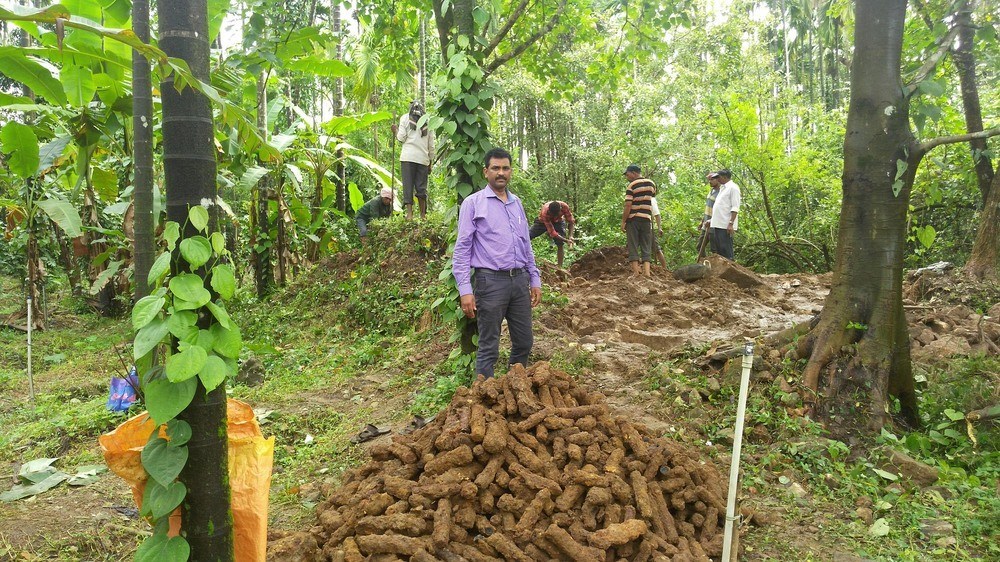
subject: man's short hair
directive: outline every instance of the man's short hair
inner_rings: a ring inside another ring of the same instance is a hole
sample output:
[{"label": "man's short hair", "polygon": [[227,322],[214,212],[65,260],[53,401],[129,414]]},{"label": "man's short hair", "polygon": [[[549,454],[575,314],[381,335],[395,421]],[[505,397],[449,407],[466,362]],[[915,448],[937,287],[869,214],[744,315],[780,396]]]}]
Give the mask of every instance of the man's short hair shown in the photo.
[{"label": "man's short hair", "polygon": [[732,172],[728,169],[722,169],[717,172],[719,176],[721,176],[727,178],[731,178],[732,176]]},{"label": "man's short hair", "polygon": [[550,216],[554,216],[558,215],[561,211],[561,205],[558,201],[554,201],[549,203],[547,207],[547,211]]},{"label": "man's short hair", "polygon": [[641,174],[641,169],[638,165],[634,164],[628,165],[624,173],[635,172],[633,173]]},{"label": "man's short hair", "polygon": [[513,164],[513,160],[511,154],[505,149],[498,147],[494,147],[485,154],[484,161],[484,167],[488,168],[491,160],[494,159],[506,159]]}]

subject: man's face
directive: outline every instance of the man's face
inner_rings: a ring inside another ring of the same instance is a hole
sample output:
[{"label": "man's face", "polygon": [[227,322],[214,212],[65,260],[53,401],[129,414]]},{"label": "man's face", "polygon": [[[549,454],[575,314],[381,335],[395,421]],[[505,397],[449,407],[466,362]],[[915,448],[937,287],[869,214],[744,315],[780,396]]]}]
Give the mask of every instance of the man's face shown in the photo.
[{"label": "man's face", "polygon": [[708,182],[712,188],[717,188],[720,184],[719,176],[714,176],[716,177],[712,177],[708,178]]},{"label": "man's face", "polygon": [[391,204],[391,198],[389,197],[383,197],[385,196],[381,197],[381,198],[384,204],[388,205]]},{"label": "man's face", "polygon": [[506,189],[512,173],[511,161],[506,158],[491,158],[488,164],[484,170],[484,174],[489,185],[494,189]]},{"label": "man's face", "polygon": [[640,173],[632,171],[628,171],[624,174],[627,181],[630,182],[634,181],[640,177]]}]

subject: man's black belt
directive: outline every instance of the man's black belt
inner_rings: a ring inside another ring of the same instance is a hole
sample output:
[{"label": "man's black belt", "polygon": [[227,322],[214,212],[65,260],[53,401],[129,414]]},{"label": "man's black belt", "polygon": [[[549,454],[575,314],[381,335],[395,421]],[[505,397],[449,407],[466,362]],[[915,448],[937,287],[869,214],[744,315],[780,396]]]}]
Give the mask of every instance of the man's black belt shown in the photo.
[{"label": "man's black belt", "polygon": [[525,268],[517,268],[505,270],[497,270],[485,268],[476,268],[477,273],[481,272],[491,274],[497,276],[504,276],[513,277],[521,274],[525,272]]}]

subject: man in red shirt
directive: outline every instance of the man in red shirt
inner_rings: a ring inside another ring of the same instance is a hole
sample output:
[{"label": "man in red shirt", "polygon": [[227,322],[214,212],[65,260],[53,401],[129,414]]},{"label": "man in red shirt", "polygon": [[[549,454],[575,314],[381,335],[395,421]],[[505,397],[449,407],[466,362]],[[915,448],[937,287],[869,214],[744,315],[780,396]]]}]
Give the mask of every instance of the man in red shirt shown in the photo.
[{"label": "man in red shirt", "polygon": [[[564,257],[563,243],[569,243],[571,247],[574,242],[572,238],[575,221],[567,203],[560,201],[552,201],[544,204],[529,233],[531,240],[546,232],[557,246],[557,266],[562,270]],[[564,224],[568,222],[568,228]]]}]

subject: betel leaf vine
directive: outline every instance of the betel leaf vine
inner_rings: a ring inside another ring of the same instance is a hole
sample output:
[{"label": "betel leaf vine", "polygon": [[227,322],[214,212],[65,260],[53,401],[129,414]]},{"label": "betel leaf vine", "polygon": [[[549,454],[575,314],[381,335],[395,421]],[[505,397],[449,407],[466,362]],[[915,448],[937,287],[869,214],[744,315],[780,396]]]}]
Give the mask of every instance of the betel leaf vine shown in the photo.
[{"label": "betel leaf vine", "polygon": [[[181,227],[175,222],[166,223],[163,238],[165,249],[153,263],[148,277],[153,292],[135,303],[131,318],[135,331],[134,352],[149,415],[156,425],[141,453],[141,462],[148,476],[139,513],[151,521],[155,532],[138,547],[135,560],[142,562],[166,562],[187,560],[191,549],[183,537],[168,537],[169,517],[184,501],[188,490],[177,478],[188,461],[187,443],[192,433],[190,425],[177,417],[193,400],[199,379],[207,392],[215,389],[236,372],[236,361],[243,345],[239,329],[226,311],[224,301],[232,298],[237,288],[233,267],[223,261],[228,256],[223,235],[210,231],[209,211],[201,205],[189,209],[188,222],[200,233],[177,243]],[[178,260],[177,274],[169,276],[172,259]]]},{"label": "betel leaf vine", "polygon": [[[489,135],[489,111],[492,107],[495,93],[486,83],[486,76],[468,36],[461,35],[447,47],[447,62],[445,70],[436,80],[438,99],[435,115],[429,118],[429,124],[448,148],[441,162],[450,169],[445,182],[459,203],[483,186],[482,156],[493,147]],[[458,289],[452,273],[452,263],[450,258],[438,278],[448,285],[449,295],[435,302],[434,306],[446,322],[455,322],[455,331],[450,340],[451,344],[461,338],[462,346],[453,350],[449,358],[457,370],[469,370],[474,363],[475,337],[475,322],[465,317],[461,309]],[[453,227],[450,245],[453,249],[455,232]],[[457,218],[457,211],[450,216]]]}]

